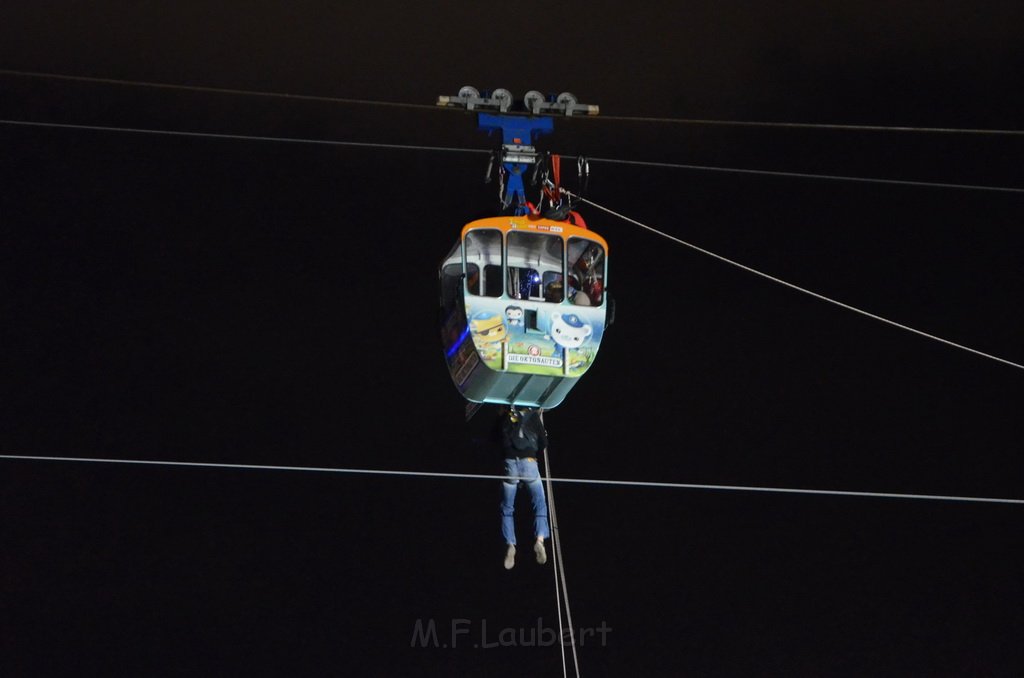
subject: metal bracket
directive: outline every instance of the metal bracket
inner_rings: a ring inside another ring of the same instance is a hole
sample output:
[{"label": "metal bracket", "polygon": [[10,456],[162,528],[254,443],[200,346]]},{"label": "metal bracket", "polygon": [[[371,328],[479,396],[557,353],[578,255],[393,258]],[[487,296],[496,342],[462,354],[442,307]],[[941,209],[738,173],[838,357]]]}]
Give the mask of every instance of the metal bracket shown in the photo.
[{"label": "metal bracket", "polygon": [[528,91],[522,102],[522,107],[529,115],[512,113],[513,95],[505,89],[481,92],[473,87],[464,85],[456,96],[439,96],[437,102],[439,106],[464,108],[469,111],[478,111],[478,127],[490,133],[501,130],[502,144],[497,158],[492,154],[485,177],[485,184],[492,175],[495,159],[500,162],[499,183],[500,199],[504,208],[512,207],[516,215],[530,214],[533,209],[527,202],[523,178],[532,165],[535,169],[540,163],[540,154],[533,145],[537,137],[553,131],[553,115],[571,116],[576,114],[597,115],[598,106],[579,104],[576,96],[568,92],[546,96],[535,90]]},{"label": "metal bracket", "polygon": [[527,213],[524,179],[530,165],[536,165],[540,155],[533,145],[537,136],[553,131],[554,126],[552,118],[540,118],[482,113],[478,113],[478,125],[480,129],[492,133],[498,131],[502,132],[502,142],[500,160],[504,169],[507,180],[501,203],[506,207],[513,206],[518,213]]}]

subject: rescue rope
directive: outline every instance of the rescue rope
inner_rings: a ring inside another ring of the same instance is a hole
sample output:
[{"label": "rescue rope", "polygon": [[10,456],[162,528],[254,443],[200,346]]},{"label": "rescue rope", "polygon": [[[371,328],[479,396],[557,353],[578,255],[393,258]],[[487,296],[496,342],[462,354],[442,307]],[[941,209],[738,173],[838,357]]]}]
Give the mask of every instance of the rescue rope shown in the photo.
[{"label": "rescue rope", "polygon": [[554,514],[553,497],[553,488],[550,476],[550,470],[547,459],[548,449],[543,450],[545,462],[545,478],[547,502],[551,515],[551,534],[552,552],[551,557],[555,588],[556,603],[559,632],[559,645],[563,674],[563,678],[568,678],[564,641],[564,629],[562,621],[562,600],[559,579],[559,570],[561,563],[561,559],[557,554],[555,548],[558,531],[557,521]]},{"label": "rescue rope", "polygon": [[604,206],[562,189],[570,196],[616,217],[684,246],[755,275],[826,302],[889,325],[973,354],[1019,369],[1024,370],[1024,365],[936,336],[844,303],[770,275],[700,247],[638,221]]},{"label": "rescue rope", "polygon": [[[812,495],[871,498],[1024,505],[1024,499],[925,494],[876,492],[711,484],[581,478],[556,478],[549,478],[553,482],[605,486],[624,486],[658,488]],[[474,474],[358,468],[269,465],[153,460],[0,454],[0,459],[15,461],[42,461],[203,468],[284,471],[367,475],[464,479],[509,480],[507,475]]]},{"label": "rescue rope", "polygon": [[562,640],[564,637],[564,630],[562,618],[562,607],[559,583],[558,571],[556,568],[556,557],[554,552],[552,552],[552,568],[555,585],[556,604],[559,634],[559,645],[563,674],[563,678],[568,678],[565,650]]},{"label": "rescue rope", "polygon": [[[545,447],[543,453],[548,496],[547,500],[550,516],[553,564],[556,578],[556,603],[558,596],[558,580],[561,579],[561,594],[564,599],[566,618],[569,629],[573,660],[576,678],[580,678],[580,669],[575,640],[574,629],[568,595],[561,545],[549,460],[549,448]],[[564,631],[561,626],[561,607],[559,607],[559,623],[560,629],[559,642],[562,653],[563,673],[565,677],[565,670]],[[540,415],[543,426],[543,411]]]}]

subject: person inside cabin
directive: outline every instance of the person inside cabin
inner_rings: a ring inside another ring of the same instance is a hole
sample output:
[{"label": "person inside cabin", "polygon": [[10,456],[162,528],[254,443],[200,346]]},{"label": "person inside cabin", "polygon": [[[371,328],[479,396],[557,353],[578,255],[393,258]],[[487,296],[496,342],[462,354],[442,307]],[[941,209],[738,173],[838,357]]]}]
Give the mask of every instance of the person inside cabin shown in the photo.
[{"label": "person inside cabin", "polygon": [[500,432],[505,460],[505,475],[501,508],[502,519],[501,527],[506,546],[504,569],[514,568],[517,543],[514,520],[514,504],[519,485],[524,483],[530,491],[534,517],[533,523],[534,543],[533,548],[537,563],[544,564],[547,560],[544,540],[550,536],[546,498],[539,472],[537,459],[547,446],[547,435],[543,423],[540,409],[513,406],[501,408],[499,415]]},{"label": "person inside cabin", "polygon": [[580,287],[579,279],[574,275],[569,275],[569,298],[574,305],[584,306],[588,306],[592,305],[589,296]]},{"label": "person inside cabin", "polygon": [[600,305],[602,301],[603,291],[603,284],[601,279],[595,277],[587,281],[586,286],[588,297],[592,305]]},{"label": "person inside cabin", "polygon": [[560,277],[547,284],[544,292],[544,300],[553,303],[558,303],[562,301],[564,289],[563,288],[563,283]]}]

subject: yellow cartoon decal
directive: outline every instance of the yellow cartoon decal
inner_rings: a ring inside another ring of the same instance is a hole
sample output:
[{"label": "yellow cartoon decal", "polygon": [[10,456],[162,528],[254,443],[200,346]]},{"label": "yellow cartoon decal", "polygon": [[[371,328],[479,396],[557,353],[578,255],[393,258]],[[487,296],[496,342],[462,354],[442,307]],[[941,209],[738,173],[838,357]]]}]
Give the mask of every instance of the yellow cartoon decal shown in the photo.
[{"label": "yellow cartoon decal", "polygon": [[484,311],[475,315],[470,322],[470,327],[476,347],[484,361],[498,360],[501,356],[501,346],[507,339],[507,330],[502,315]]}]

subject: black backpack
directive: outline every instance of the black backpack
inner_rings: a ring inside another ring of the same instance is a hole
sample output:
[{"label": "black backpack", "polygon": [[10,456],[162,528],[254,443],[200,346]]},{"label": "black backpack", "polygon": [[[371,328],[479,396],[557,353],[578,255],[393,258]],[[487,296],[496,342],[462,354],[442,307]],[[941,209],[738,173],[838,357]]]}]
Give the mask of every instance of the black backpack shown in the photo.
[{"label": "black backpack", "polygon": [[506,421],[505,433],[507,442],[514,450],[524,452],[538,452],[542,446],[539,437],[539,422],[535,419],[538,415],[533,412],[523,412],[517,417],[509,417]]}]

